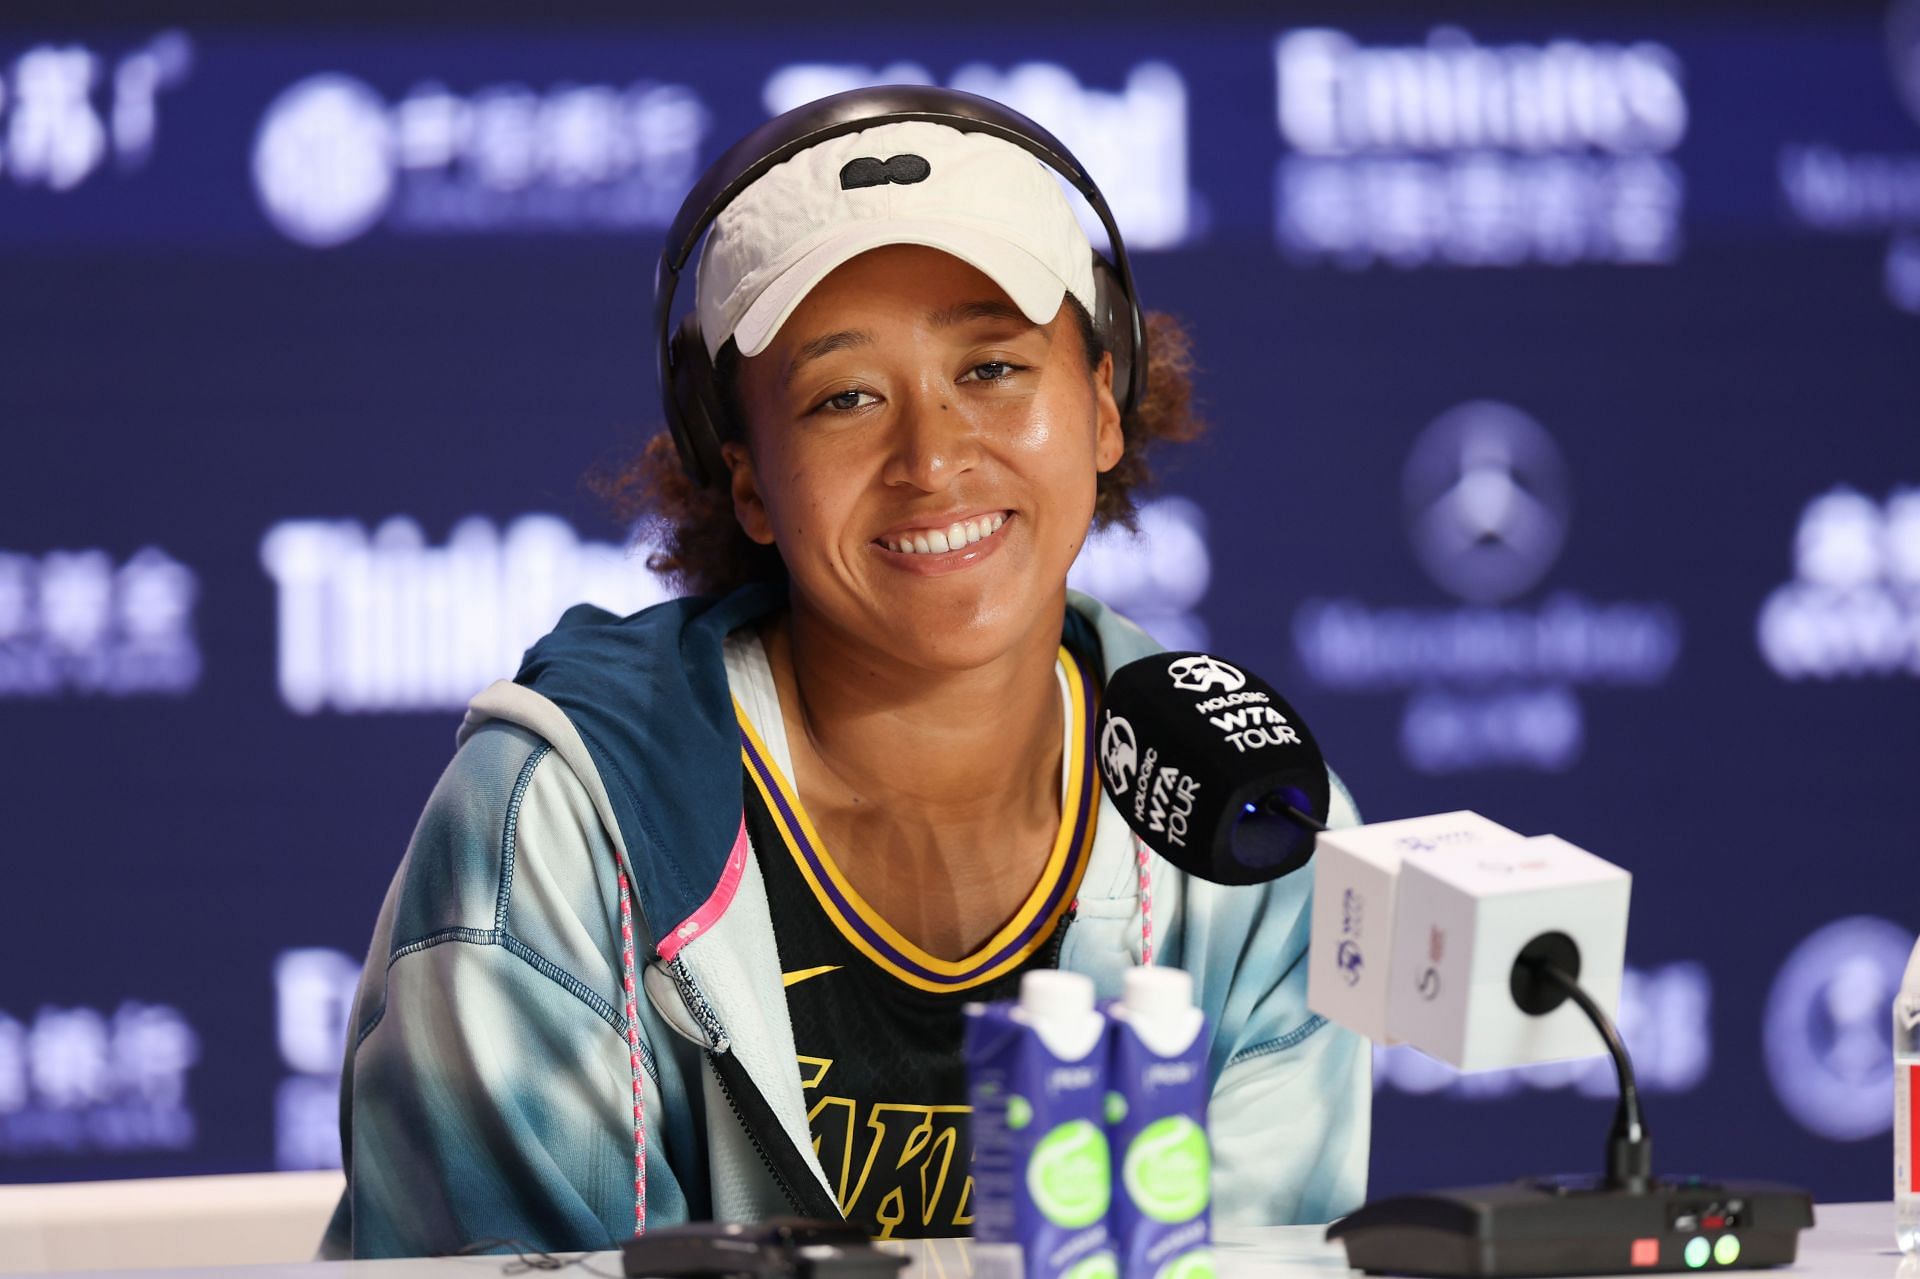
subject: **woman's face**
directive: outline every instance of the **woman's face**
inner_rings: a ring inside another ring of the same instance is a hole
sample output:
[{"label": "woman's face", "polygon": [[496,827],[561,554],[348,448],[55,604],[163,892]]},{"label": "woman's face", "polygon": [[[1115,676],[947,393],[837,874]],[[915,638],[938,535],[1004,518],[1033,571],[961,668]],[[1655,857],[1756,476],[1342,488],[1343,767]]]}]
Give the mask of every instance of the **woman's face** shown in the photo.
[{"label": "woman's face", "polygon": [[873,250],[846,262],[808,294],[765,351],[741,362],[739,400],[747,418],[747,446],[727,445],[736,513],[749,537],[777,546],[789,570],[794,602],[846,636],[928,669],[959,670],[985,665],[1040,626],[1057,626],[1067,572],[1089,531],[1098,477],[1122,456],[1120,416],[1111,392],[1108,356],[1091,372],[1076,318],[1065,303],[1047,325],[1034,325],[987,276],[951,255],[920,246],[898,245]]}]

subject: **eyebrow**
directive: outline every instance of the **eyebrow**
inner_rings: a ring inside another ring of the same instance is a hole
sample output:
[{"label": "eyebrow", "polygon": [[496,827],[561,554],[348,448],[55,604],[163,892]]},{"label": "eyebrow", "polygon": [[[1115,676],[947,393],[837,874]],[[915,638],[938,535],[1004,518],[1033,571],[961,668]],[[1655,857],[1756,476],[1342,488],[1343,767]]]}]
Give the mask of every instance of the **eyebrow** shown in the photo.
[{"label": "eyebrow", "polygon": [[963,303],[950,307],[928,311],[928,320],[934,327],[945,328],[976,320],[991,319],[1009,320],[1023,324],[1031,324],[1023,312],[1011,304],[994,299],[983,299]]},{"label": "eyebrow", "polygon": [[872,340],[870,334],[856,330],[841,330],[811,340],[801,346],[787,366],[782,381],[790,383],[804,364],[843,350],[868,345]]},{"label": "eyebrow", "polygon": [[[977,320],[1007,320],[1034,327],[1047,337],[1044,326],[1034,325],[1018,307],[993,299],[981,299],[929,311],[927,319],[935,328],[947,328]],[[805,364],[837,352],[871,344],[872,338],[868,332],[860,330],[840,330],[808,341],[798,349],[786,369],[783,381],[790,383]]]}]

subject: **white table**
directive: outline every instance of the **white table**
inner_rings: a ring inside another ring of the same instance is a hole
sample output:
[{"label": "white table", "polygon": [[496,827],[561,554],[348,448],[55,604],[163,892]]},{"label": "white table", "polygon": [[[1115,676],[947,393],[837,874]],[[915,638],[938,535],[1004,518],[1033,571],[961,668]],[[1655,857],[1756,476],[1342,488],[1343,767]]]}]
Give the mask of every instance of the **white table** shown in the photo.
[{"label": "white table", "polygon": [[[1798,1261],[1793,1267],[1760,1274],[1817,1276],[1821,1279],[1920,1279],[1920,1257],[1904,1258],[1894,1249],[1891,1202],[1817,1206],[1815,1229],[1802,1235]],[[1324,1226],[1302,1226],[1221,1230],[1215,1242],[1221,1279],[1328,1279],[1349,1274],[1341,1246],[1324,1242]],[[63,1279],[85,1274],[122,1279],[165,1279],[192,1274],[212,1275],[222,1279],[484,1279],[499,1275],[510,1257],[482,1257],[238,1266],[206,1270],[129,1270],[64,1273]],[[941,1240],[903,1244],[914,1261],[902,1279],[969,1279],[971,1268],[966,1240]],[[555,1271],[520,1271],[521,1275],[553,1274],[558,1279],[619,1278],[621,1271],[617,1252],[587,1254],[583,1263]]]}]

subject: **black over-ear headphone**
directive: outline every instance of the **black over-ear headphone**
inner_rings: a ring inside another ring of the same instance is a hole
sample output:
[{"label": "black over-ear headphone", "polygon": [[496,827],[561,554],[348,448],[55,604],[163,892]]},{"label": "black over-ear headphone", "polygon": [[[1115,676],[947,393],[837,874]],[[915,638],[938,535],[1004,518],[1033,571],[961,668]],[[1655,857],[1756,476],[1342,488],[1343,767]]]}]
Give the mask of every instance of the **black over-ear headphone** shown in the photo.
[{"label": "black over-ear headphone", "polygon": [[938,87],[894,85],[848,91],[811,102],[766,122],[721,155],[694,185],[671,225],[655,275],[656,362],[665,415],[685,468],[697,483],[717,487],[728,476],[720,445],[738,434],[726,418],[696,312],[690,312],[675,331],[670,328],[671,309],[679,277],[711,223],[731,200],[774,166],[813,145],[841,135],[902,121],[926,121],[1001,138],[1031,153],[1070,182],[1087,201],[1104,226],[1114,255],[1111,263],[1094,251],[1095,304],[1091,319],[1113,361],[1112,389],[1123,416],[1144,399],[1147,371],[1145,323],[1121,234],[1107,203],[1084,168],[1056,138],[1028,118],[988,98]]}]

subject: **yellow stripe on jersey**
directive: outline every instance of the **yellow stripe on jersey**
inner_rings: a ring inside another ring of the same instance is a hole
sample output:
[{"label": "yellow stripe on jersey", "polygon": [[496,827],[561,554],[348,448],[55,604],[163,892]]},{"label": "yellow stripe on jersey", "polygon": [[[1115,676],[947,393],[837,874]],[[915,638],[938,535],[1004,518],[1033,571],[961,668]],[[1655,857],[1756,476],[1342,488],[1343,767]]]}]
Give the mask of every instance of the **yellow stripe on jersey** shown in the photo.
[{"label": "yellow stripe on jersey", "polygon": [[935,992],[961,991],[990,981],[1025,961],[1044,946],[1077,893],[1095,835],[1099,794],[1089,744],[1091,680],[1077,658],[1063,646],[1058,657],[1068,690],[1069,742],[1060,827],[1039,881],[1012,919],[972,954],[960,960],[944,960],[925,951],[897,931],[857,892],[831,857],[805,811],[791,782],[783,775],[737,699],[736,712],[743,738],[742,757],[795,864],[825,913],[845,939],[882,970],[917,989]]}]

